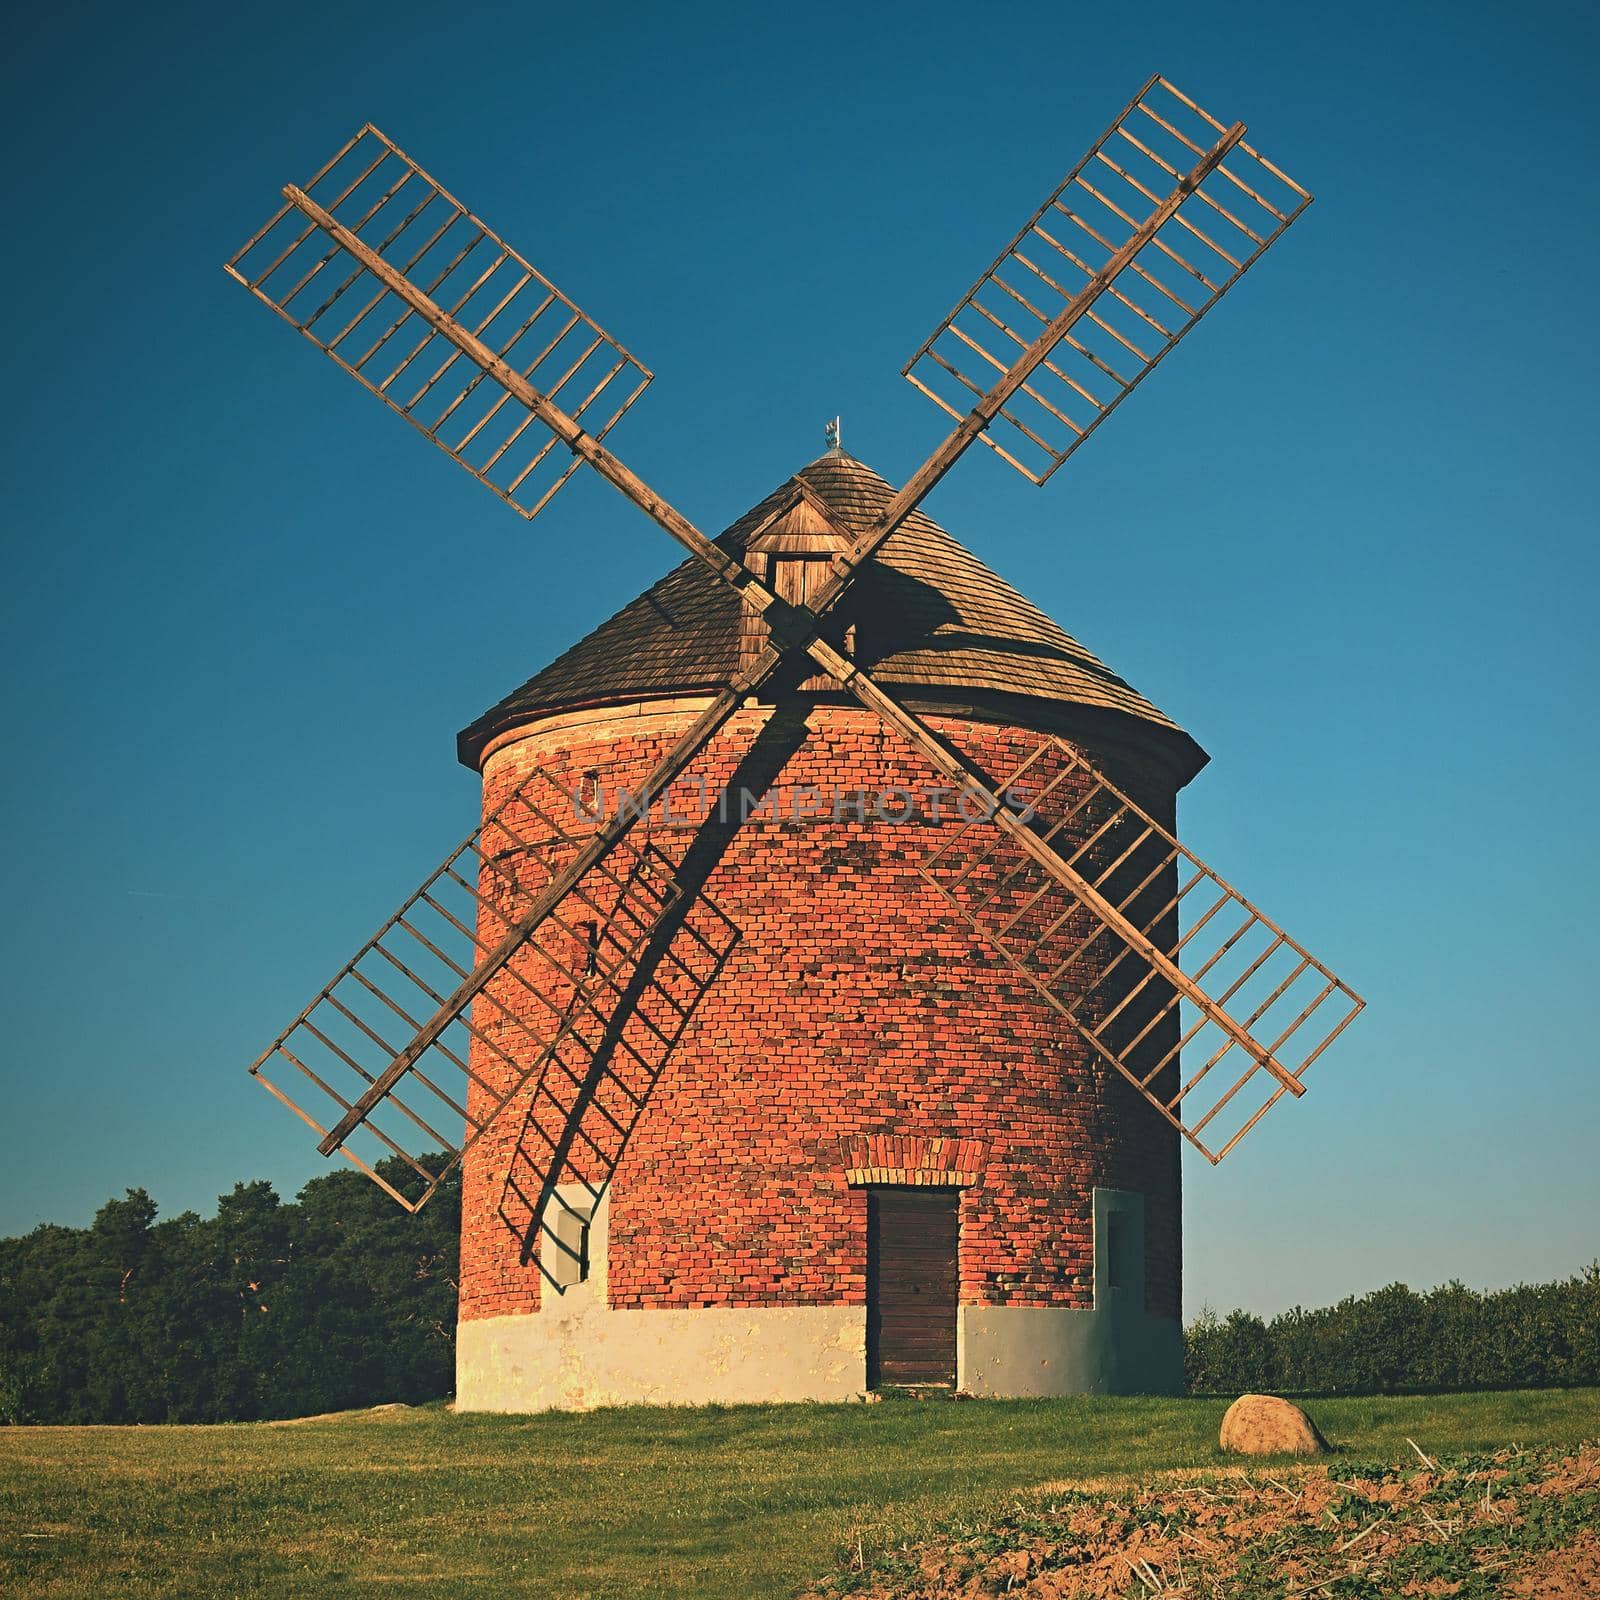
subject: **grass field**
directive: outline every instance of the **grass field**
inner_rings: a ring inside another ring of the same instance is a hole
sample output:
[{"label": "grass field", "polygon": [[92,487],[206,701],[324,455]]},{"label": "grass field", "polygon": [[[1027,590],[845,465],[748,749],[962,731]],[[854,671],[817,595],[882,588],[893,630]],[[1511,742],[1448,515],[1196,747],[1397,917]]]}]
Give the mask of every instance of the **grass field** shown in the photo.
[{"label": "grass field", "polygon": [[[637,1409],[525,1418],[457,1417],[433,1407],[285,1424],[143,1428],[0,1428],[0,1593],[9,1597],[174,1596],[392,1594],[479,1597],[784,1597],[845,1559],[897,1544],[943,1518],[998,1510],[1018,1491],[1043,1483],[1216,1464],[1222,1400],[1080,1399],[1033,1402],[940,1402],[662,1411]],[[1574,1443],[1600,1434],[1600,1389],[1307,1402],[1335,1447],[1375,1458],[1410,1456],[1409,1437],[1431,1452]]]}]

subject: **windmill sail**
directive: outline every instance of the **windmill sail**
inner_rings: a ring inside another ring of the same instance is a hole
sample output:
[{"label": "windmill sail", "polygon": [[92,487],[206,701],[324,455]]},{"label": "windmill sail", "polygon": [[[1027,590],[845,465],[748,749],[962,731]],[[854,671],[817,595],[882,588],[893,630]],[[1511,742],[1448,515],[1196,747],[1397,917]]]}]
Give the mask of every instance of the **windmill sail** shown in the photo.
[{"label": "windmill sail", "polygon": [[[1027,787],[1034,836],[1057,852],[1057,864],[1019,849],[1016,839],[978,819],[965,823],[917,868],[980,937],[1069,1021],[1099,1058],[1122,1075],[1213,1164],[1219,1162],[1285,1093],[1299,1094],[1306,1070],[1356,1017],[1365,1001],[1212,870],[1070,745],[1050,736],[998,788]],[[1185,992],[1173,981],[1171,968],[1183,974]]]},{"label": "windmill sail", "polygon": [[1022,474],[1042,485],[1303,212],[1313,197],[1242,139],[1242,127],[1229,129],[1158,75],[1151,79],[907,363],[902,376],[959,420],[1027,353],[1027,374],[981,437]]},{"label": "windmill sail", "polygon": [[301,195],[518,375],[560,406],[596,440],[603,439],[650,382],[653,374],[533,266],[369,123],[227,261],[230,274],[527,519],[536,515],[575,472],[579,459],[557,449],[558,440],[481,366],[293,198]]},{"label": "windmill sail", "polygon": [[[536,768],[485,822],[455,849],[252,1065],[251,1072],[324,1140],[383,1079],[389,1080],[337,1148],[408,1210],[417,1211],[490,1127],[515,1134],[500,1166],[513,1173],[501,1206],[531,1227],[543,1213],[520,1197],[564,1179],[603,1188],[682,1028],[733,948],[738,932],[706,894],[685,895],[668,854],[631,831],[531,928],[520,928],[530,904],[592,838],[574,794],[580,778]],[[494,959],[509,936],[517,943],[509,959]],[[449,996],[466,984],[471,995],[453,1008]],[[442,1008],[447,1014],[443,1027],[427,1027]]]}]

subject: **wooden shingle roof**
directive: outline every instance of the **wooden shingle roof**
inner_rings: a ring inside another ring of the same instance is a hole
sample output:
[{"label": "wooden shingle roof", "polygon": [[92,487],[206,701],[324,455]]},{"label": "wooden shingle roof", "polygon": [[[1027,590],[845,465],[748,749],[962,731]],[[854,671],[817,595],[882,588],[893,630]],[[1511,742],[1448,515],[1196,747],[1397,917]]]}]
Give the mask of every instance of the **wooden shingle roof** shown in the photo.
[{"label": "wooden shingle roof", "polygon": [[[928,517],[919,512],[908,519],[864,570],[841,606],[857,625],[857,657],[877,680],[919,706],[968,705],[986,696],[1023,697],[1061,707],[1083,707],[1131,720],[1166,748],[1186,780],[1207,760],[1203,752],[1177,725]],[[690,558],[466,727],[458,737],[459,759],[475,769],[489,740],[540,713],[721,689],[739,666],[740,604],[738,596]],[[834,449],[797,473],[852,537],[864,531],[894,493],[880,476],[848,454]],[[716,540],[731,553],[742,553],[750,536],[782,503],[791,481],[740,518]]]}]

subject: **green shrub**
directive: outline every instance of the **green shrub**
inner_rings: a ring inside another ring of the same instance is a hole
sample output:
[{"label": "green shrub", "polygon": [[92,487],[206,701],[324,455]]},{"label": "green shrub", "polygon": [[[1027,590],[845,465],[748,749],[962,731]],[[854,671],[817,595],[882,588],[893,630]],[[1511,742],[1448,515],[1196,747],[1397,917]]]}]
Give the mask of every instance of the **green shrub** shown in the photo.
[{"label": "green shrub", "polygon": [[1320,1310],[1293,1309],[1267,1321],[1237,1310],[1223,1320],[1206,1308],[1185,1332],[1187,1386],[1192,1393],[1235,1393],[1253,1391],[1371,1394],[1413,1390],[1453,1390],[1600,1384],[1600,1262],[1569,1280],[1479,1293],[1454,1280],[1422,1295],[1398,1283]]}]

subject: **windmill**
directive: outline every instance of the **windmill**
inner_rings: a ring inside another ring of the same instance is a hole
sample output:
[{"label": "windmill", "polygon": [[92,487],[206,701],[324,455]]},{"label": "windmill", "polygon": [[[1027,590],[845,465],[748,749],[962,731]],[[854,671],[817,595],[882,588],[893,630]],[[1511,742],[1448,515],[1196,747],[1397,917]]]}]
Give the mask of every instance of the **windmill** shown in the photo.
[{"label": "windmill", "polygon": [[[1355,992],[1176,839],[1168,785],[1115,782],[1075,723],[989,743],[887,688],[878,612],[860,604],[907,540],[930,538],[923,500],[977,440],[1042,485],[1303,212],[1312,197],[1228,126],[1153,76],[910,359],[902,374],[955,422],[921,467],[896,491],[834,447],[726,536],[710,538],[630,470],[603,442],[652,379],[643,364],[376,129],[366,125],[228,261],[230,274],[529,520],[587,463],[689,553],[679,583],[737,613],[738,649],[719,682],[652,714],[651,738],[570,729],[492,775],[493,728],[472,746],[485,775],[484,819],[255,1061],[251,1073],[311,1128],[324,1155],[340,1152],[413,1211],[464,1161],[481,1175],[463,1229],[498,1226],[517,1239],[516,1260],[492,1268],[501,1286],[523,1268],[559,1298],[589,1282],[596,1216],[661,1078],[737,959],[747,920],[716,888],[730,834],[751,823],[747,807],[729,822],[726,798],[755,773],[770,786],[808,733],[751,708],[822,695],[834,726],[868,730],[942,798],[892,817],[859,786],[855,814],[831,813],[836,828],[913,820],[921,848],[906,851],[931,950],[978,952],[1015,1011],[1069,1039],[1101,1121],[1131,1102],[1144,1120],[1117,1137],[1173,1146],[1166,1202],[1175,1209],[1177,1137],[1218,1163],[1281,1097],[1302,1097],[1306,1071],[1362,1009]],[[954,1107],[939,1133],[851,1126],[836,1184],[872,1189],[865,1275],[883,1285],[895,1239],[949,1235],[952,1274],[957,1224],[945,1198],[973,1190],[994,1140],[966,1136]],[[1056,1286],[1110,1305],[1143,1276],[1114,1260],[1139,1196],[1095,1182],[1091,1269]],[[875,1375],[945,1373],[951,1360],[882,1352],[896,1311],[878,1307]]]}]

